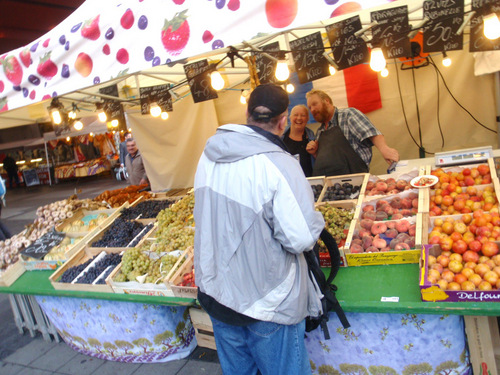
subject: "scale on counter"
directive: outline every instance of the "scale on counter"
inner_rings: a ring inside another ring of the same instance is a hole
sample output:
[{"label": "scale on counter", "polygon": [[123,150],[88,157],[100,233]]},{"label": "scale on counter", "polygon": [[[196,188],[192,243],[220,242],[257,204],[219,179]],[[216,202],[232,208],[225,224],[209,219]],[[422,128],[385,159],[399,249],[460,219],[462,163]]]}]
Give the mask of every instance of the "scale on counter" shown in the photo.
[{"label": "scale on counter", "polygon": [[435,155],[435,166],[440,167],[458,165],[478,163],[483,162],[488,160],[486,159],[493,157],[492,149],[491,145],[486,147],[482,147],[466,149],[437,153]]}]

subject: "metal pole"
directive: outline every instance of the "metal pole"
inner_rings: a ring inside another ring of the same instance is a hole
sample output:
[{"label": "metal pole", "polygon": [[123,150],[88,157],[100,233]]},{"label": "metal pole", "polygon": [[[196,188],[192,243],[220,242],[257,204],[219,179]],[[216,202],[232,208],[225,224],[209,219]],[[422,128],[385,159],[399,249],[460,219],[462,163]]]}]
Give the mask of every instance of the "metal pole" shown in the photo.
[{"label": "metal pole", "polygon": [[47,165],[49,180],[49,185],[52,186],[51,176],[50,171],[50,167],[48,151],[47,145],[47,141],[45,141],[45,147],[46,157]]}]

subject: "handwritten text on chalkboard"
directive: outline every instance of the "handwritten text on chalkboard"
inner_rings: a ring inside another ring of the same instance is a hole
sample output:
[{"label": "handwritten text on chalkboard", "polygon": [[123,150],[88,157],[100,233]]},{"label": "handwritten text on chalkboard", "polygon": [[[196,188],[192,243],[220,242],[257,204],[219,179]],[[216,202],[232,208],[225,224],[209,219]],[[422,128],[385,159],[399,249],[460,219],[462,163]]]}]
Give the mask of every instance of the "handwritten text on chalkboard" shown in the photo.
[{"label": "handwritten text on chalkboard", "polygon": [[488,39],[484,34],[483,17],[490,13],[497,13],[497,18],[500,11],[500,2],[497,0],[472,0],[471,5],[471,10],[476,12],[475,13],[470,22],[470,38],[469,51],[474,52],[496,50],[500,50],[500,38],[493,40]]},{"label": "handwritten text on chalkboard", "polygon": [[457,35],[457,32],[463,22],[464,6],[464,0],[456,0],[444,2],[440,0],[429,0],[424,2],[423,6],[424,16],[429,19],[428,23],[423,30],[423,52],[437,52],[455,50],[461,50],[463,47],[463,34]]},{"label": "handwritten text on chalkboard", "polygon": [[407,57],[411,55],[411,48],[410,41],[407,35],[409,33],[408,12],[407,6],[403,6],[379,11],[371,12],[371,22],[376,21],[377,25],[373,26],[372,31],[374,46],[381,47],[385,54],[386,58],[390,58]]},{"label": "handwritten text on chalkboard", "polygon": [[297,72],[299,80],[301,84],[325,77],[330,75],[329,70],[329,64],[323,55],[324,49],[323,41],[321,35],[321,31],[292,41],[289,43],[294,61],[295,68]]},{"label": "handwritten text on chalkboard", "polygon": [[[274,73],[276,69],[277,62],[265,55],[260,53],[253,53],[256,59],[255,62],[258,73],[260,84],[273,83],[277,82]],[[272,52],[278,52],[280,49],[279,42],[276,42],[260,47],[261,50],[278,59],[278,54]]]},{"label": "handwritten text on chalkboard", "polygon": [[155,103],[165,111],[170,112],[173,110],[172,102],[172,98],[170,92],[170,84],[161,85],[146,87],[141,87],[140,92],[141,114],[148,114],[150,109],[150,104]]},{"label": "handwritten text on chalkboard", "polygon": [[204,60],[199,61],[189,64],[185,64],[184,68],[188,81],[193,99],[193,100],[196,103],[218,98],[216,90],[212,89],[210,75],[211,72],[208,60]]},{"label": "handwritten text on chalkboard", "polygon": [[48,232],[41,237],[36,240],[28,247],[21,251],[22,254],[26,256],[38,259],[42,259],[51,249],[59,244],[64,238],[66,234],[58,232],[54,230]]},{"label": "handwritten text on chalkboard", "polygon": [[326,26],[327,33],[333,53],[334,59],[338,66],[339,70],[341,70],[366,62],[369,60],[368,50],[366,44],[362,39],[355,36],[355,32],[361,29],[361,22],[359,16],[355,16],[339,22]]}]

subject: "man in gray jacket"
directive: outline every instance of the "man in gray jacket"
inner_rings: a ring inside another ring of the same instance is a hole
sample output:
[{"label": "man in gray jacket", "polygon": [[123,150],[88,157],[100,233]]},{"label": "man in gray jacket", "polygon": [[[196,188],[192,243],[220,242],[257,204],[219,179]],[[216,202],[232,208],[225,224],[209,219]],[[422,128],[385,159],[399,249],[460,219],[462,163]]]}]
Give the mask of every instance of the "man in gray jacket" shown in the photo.
[{"label": "man in gray jacket", "polygon": [[132,185],[140,185],[149,184],[142,158],[142,157],[137,147],[136,142],[133,138],[126,139],[127,151],[128,153],[125,158],[125,166],[127,170],[129,183]]},{"label": "man in gray jacket", "polygon": [[209,139],[199,162],[195,178],[195,266],[196,282],[199,287],[198,300],[211,317],[219,358],[224,374],[309,374],[311,370],[304,342],[305,316],[319,316],[321,310],[320,291],[309,277],[303,252],[311,250],[324,227],[322,215],[315,210],[312,190],[295,158],[289,154],[280,138],[287,124],[288,95],[280,86],[262,85],[254,89],[249,99],[247,113],[247,125],[230,124],[219,127],[215,135]]}]

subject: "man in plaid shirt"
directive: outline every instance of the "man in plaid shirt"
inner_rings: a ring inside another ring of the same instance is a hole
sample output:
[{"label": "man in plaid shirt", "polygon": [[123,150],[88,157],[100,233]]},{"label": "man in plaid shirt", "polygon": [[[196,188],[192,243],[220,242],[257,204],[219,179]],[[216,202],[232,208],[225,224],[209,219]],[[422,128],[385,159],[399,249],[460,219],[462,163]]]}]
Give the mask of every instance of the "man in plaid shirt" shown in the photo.
[{"label": "man in plaid shirt", "polygon": [[330,176],[357,173],[365,173],[369,171],[369,167],[372,157],[372,146],[377,147],[389,165],[399,160],[399,154],[397,150],[388,146],[382,133],[378,131],[366,116],[361,112],[354,108],[339,109],[334,106],[331,98],[324,92],[320,90],[312,90],[306,94],[308,108],[313,116],[321,125],[316,134],[316,140],[309,143],[307,149],[316,159],[313,172],[313,176],[323,175]]}]

